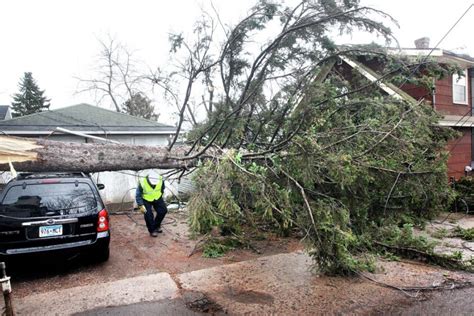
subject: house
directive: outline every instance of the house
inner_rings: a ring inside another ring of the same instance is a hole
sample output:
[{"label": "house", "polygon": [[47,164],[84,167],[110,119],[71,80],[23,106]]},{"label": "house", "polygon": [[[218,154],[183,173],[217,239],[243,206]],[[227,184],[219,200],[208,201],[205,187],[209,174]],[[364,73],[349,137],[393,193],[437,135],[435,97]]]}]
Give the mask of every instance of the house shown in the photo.
[{"label": "house", "polygon": [[425,37],[423,42],[416,42],[418,47],[411,49],[403,49],[401,53],[406,56],[417,57],[428,55],[440,64],[453,64],[459,67],[462,71],[462,75],[454,74],[450,77],[446,77],[440,80],[434,80],[434,88],[431,92],[423,88],[407,84],[401,86],[401,89],[417,100],[423,99],[431,104],[436,111],[443,116],[439,123],[442,126],[449,126],[461,133],[460,137],[448,143],[448,150],[450,154],[448,161],[448,177],[458,179],[466,174],[467,170],[474,167],[474,126],[472,89],[474,88],[474,58],[467,55],[457,54],[446,50],[429,48],[429,40]]},{"label": "house", "polygon": [[460,132],[461,136],[449,142],[447,150],[450,154],[448,161],[448,178],[458,179],[466,174],[470,169],[474,169],[474,118],[473,114],[474,64],[474,58],[466,55],[457,54],[446,50],[429,48],[429,38],[423,38],[414,42],[417,47],[391,51],[392,54],[398,54],[404,57],[418,59],[428,57],[440,64],[450,64],[455,65],[462,70],[462,75],[455,74],[440,80],[433,78],[433,90],[411,84],[406,82],[399,86],[387,82],[383,82],[376,59],[371,58],[365,59],[363,55],[359,58],[355,57],[340,56],[338,62],[332,62],[323,75],[325,78],[332,70],[350,79],[352,75],[352,71],[356,71],[368,80],[377,84],[384,93],[393,97],[417,102],[422,101],[432,105],[437,112],[443,116],[438,125],[450,127]]},{"label": "house", "polygon": [[[8,135],[23,137],[46,137],[51,140],[70,142],[96,142],[96,139],[84,136],[100,137],[108,140],[126,144],[153,146],[167,145],[169,138],[176,133],[176,127],[108,110],[87,104],[79,104],[59,109],[42,112],[7,120],[0,121],[0,131]],[[115,204],[120,206],[125,202],[130,202],[134,200],[134,190],[140,177],[145,172],[122,171],[120,172],[102,172],[93,174],[93,178],[98,182],[105,184],[105,190],[101,191],[102,197],[107,204]],[[169,189],[177,193],[179,188],[168,185]]]},{"label": "house", "polygon": [[3,120],[7,120],[12,118],[12,116],[10,108],[8,105],[0,105],[0,121]]}]

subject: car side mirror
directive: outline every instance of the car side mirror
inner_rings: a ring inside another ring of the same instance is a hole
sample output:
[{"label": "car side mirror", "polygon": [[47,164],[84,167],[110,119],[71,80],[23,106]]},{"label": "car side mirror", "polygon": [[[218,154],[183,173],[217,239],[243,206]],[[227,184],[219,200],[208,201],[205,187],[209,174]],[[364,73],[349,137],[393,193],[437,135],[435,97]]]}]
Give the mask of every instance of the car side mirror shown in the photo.
[{"label": "car side mirror", "polygon": [[102,190],[106,187],[105,186],[104,184],[99,184],[101,183],[97,184],[97,185],[98,190]]}]

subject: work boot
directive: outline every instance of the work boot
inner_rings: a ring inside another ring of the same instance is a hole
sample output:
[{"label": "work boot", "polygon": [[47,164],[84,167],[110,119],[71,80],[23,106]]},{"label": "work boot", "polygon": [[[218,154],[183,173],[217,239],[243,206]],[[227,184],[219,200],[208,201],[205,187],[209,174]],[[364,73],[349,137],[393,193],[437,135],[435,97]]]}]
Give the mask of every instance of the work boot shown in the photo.
[{"label": "work boot", "polygon": [[157,237],[158,235],[159,234],[155,231],[149,234],[151,235],[149,236],[153,237]]}]

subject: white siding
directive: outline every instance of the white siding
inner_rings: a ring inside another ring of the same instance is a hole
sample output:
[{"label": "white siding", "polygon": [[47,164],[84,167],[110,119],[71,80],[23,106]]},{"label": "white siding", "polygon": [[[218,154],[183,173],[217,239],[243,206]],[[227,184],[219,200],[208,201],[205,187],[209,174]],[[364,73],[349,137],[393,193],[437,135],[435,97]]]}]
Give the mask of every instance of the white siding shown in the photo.
[{"label": "white siding", "polygon": [[103,200],[106,204],[113,203],[129,202],[134,200],[135,191],[138,181],[138,177],[136,176],[134,171],[125,171],[121,172],[105,172],[95,173],[91,175],[96,183],[101,183],[105,185],[105,189],[100,191],[101,196]]},{"label": "white siding", "polygon": [[145,135],[139,135],[131,137],[133,138],[133,144],[137,145],[154,146],[164,146],[168,144],[168,137],[164,135],[149,135],[151,136]]},{"label": "white siding", "polygon": [[[123,170],[125,171],[92,173],[92,177],[96,183],[101,183],[105,185],[105,189],[100,192],[105,203],[118,203],[135,202],[135,197],[136,189],[140,179],[148,174],[149,170],[144,170],[136,172],[129,170]],[[169,179],[165,178],[165,187],[166,189],[164,193],[165,198],[169,198],[173,196],[180,196],[183,194],[188,194],[192,189],[191,181],[187,178],[181,179],[180,183],[174,179]],[[164,174],[168,170],[158,170],[158,172]]]},{"label": "white siding", "polygon": [[12,108],[8,107],[7,112],[6,112],[4,120],[12,119],[12,116],[11,109]]}]

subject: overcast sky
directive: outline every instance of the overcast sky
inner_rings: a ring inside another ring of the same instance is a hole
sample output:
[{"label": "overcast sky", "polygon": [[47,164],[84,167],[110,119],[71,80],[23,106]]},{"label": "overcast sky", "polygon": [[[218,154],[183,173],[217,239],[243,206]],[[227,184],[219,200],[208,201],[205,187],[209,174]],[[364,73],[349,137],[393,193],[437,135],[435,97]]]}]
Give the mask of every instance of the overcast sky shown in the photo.
[{"label": "overcast sky", "polygon": [[[9,0],[0,2],[0,38],[1,42],[0,57],[0,104],[11,104],[12,95],[18,91],[18,81],[26,71],[32,72],[41,89],[46,90],[46,96],[52,99],[51,104],[53,109],[84,102],[94,104],[95,100],[91,94],[74,94],[77,89],[77,81],[74,76],[88,77],[100,48],[97,39],[111,34],[136,52],[136,57],[151,67],[164,66],[167,60],[168,44],[168,32],[173,31],[190,30],[192,23],[200,16],[200,7],[210,2],[202,0],[175,0],[171,1],[133,0],[87,0],[75,1],[53,0]],[[384,10],[398,20],[401,28],[393,30],[402,47],[413,47],[413,41],[420,37],[429,36],[433,47],[471,4],[473,0],[362,0],[363,3]],[[474,7],[442,43],[442,48],[474,55]],[[243,17],[254,1],[250,0],[212,0],[223,20],[233,24]],[[371,42],[371,37],[354,35],[341,41],[356,43]],[[164,119],[170,117],[165,114],[160,117]]]}]

